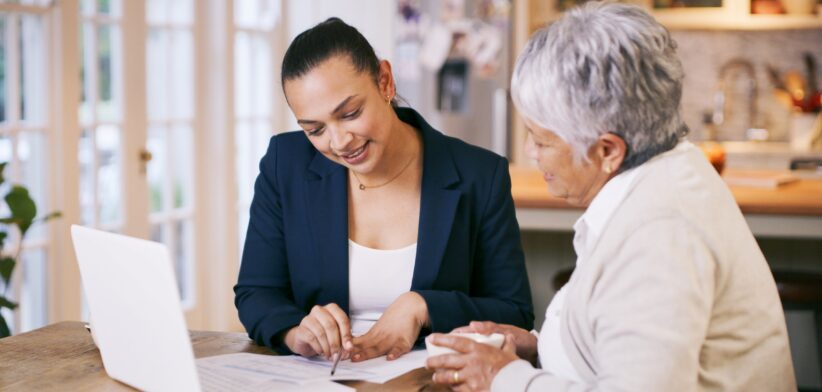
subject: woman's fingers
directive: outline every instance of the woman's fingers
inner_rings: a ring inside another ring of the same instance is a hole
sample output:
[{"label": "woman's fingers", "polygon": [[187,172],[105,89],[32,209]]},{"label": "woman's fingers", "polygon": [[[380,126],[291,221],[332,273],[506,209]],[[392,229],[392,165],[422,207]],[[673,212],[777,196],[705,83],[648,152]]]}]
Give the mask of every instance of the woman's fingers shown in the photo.
[{"label": "woman's fingers", "polygon": [[477,333],[487,335],[498,332],[501,332],[502,326],[493,322],[487,321],[471,321],[469,325],[457,328],[452,331],[452,333]]},{"label": "woman's fingers", "polygon": [[472,326],[468,325],[468,326],[459,327],[451,331],[451,333],[478,333]]},{"label": "woman's fingers", "polygon": [[434,370],[433,381],[440,384],[445,384],[457,390],[488,390],[495,375],[500,369],[512,361],[516,360],[516,356],[513,352],[514,346],[512,334],[506,334],[505,348],[501,350],[481,343],[477,343],[469,339],[450,335],[432,334],[432,341],[439,346],[449,347],[458,351],[460,353],[440,355],[428,358],[426,362],[426,368]]},{"label": "woman's fingers", "polygon": [[493,322],[487,321],[473,321],[468,325],[474,332],[486,335],[498,332],[499,325]]},{"label": "woman's fingers", "polygon": [[340,327],[335,317],[325,308],[318,308],[317,318],[324,330],[329,348],[329,357],[332,355],[341,351],[342,344]]},{"label": "woman's fingers", "polygon": [[434,372],[432,377],[432,381],[439,384],[444,384],[453,386],[461,384],[465,381],[464,374],[459,371],[461,370],[446,369],[442,369]]},{"label": "woman's fingers", "polygon": [[460,369],[466,366],[466,358],[464,355],[456,354],[442,354],[444,355],[439,355],[428,358],[426,362],[426,368],[431,369]]},{"label": "woman's fingers", "polygon": [[315,339],[319,342],[320,348],[318,354],[324,357],[328,358],[330,355],[330,349],[326,335],[325,330],[320,322],[316,318],[311,315],[305,317],[300,325],[304,327],[313,334]]},{"label": "woman's fingers", "polygon": [[350,321],[348,317],[342,309],[337,305],[333,303],[325,306],[325,308],[335,321],[338,327],[340,343],[338,347],[333,347],[337,349],[341,347],[347,350],[352,349],[351,342],[352,337],[351,332]]},{"label": "woman's fingers", "polygon": [[305,318],[315,320],[308,324],[314,333],[315,332],[322,345],[324,350],[323,355],[329,359],[332,355],[342,351],[343,343],[351,340],[350,324],[347,315],[334,303],[324,306],[314,306],[310,314]]},{"label": "woman's fingers", "polygon": [[353,338],[352,343],[354,348],[352,358],[356,362],[365,360],[388,354],[389,361],[395,359],[411,350],[414,344],[404,339],[376,332],[373,329],[364,335]]},{"label": "woman's fingers", "polygon": [[502,350],[508,352],[512,354],[516,354],[517,346],[515,340],[515,338],[513,334],[505,334],[505,339],[502,347]]},{"label": "woman's fingers", "polygon": [[322,352],[322,347],[316,337],[311,331],[304,327],[301,326],[296,329],[296,339],[298,343],[296,353],[303,356],[307,356],[320,355]]},{"label": "woman's fingers", "polygon": [[371,344],[363,346],[360,346],[358,350],[354,353],[352,357],[352,361],[357,362],[366,360],[374,358],[383,355],[388,349],[388,348],[384,341],[380,341],[375,344]]},{"label": "woman's fingers", "polygon": [[431,335],[430,336],[431,342],[436,345],[450,348],[461,353],[467,353],[473,351],[476,344],[480,344],[470,339],[456,335],[442,334],[436,333]]},{"label": "woman's fingers", "polygon": [[387,360],[394,360],[398,358],[404,354],[409,352],[411,349],[411,345],[405,344],[399,344],[390,349],[387,355]]},{"label": "woman's fingers", "polygon": [[387,356],[387,360],[394,360],[409,352],[412,346],[408,344],[401,343],[393,345],[386,340],[383,340],[374,344],[364,345],[353,345],[356,347],[353,352],[351,359],[355,362],[363,361],[385,355]]}]

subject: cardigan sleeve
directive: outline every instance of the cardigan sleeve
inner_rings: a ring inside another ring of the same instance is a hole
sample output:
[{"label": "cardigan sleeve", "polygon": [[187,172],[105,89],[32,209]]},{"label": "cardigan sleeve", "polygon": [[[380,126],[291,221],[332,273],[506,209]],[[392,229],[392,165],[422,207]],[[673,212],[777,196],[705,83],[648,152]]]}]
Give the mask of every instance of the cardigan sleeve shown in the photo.
[{"label": "cardigan sleeve", "polygon": [[480,234],[477,243],[477,250],[471,277],[471,293],[453,291],[431,290],[416,290],[427,302],[432,332],[449,332],[455,328],[466,325],[473,320],[485,320],[514,325],[527,329],[532,329],[534,319],[529,285],[511,191],[511,182],[506,159],[500,158],[494,171],[479,225]]},{"label": "cardigan sleeve", "polygon": [[282,211],[277,181],[277,137],[273,136],[267,152],[260,162],[260,173],[255,183],[255,192],[250,209],[250,219],[244,247],[238,281],[234,288],[235,294],[235,303],[241,321],[252,339],[258,344],[267,346],[280,353],[289,353],[288,349],[282,341],[280,335],[292,327],[298,325],[306,313],[294,302],[288,268],[283,229]]},{"label": "cardigan sleeve", "polygon": [[[491,390],[529,391],[667,390],[694,391],[698,389],[699,369],[699,356],[708,326],[714,294],[714,257],[704,239],[681,219],[666,219],[646,223],[628,235],[613,258],[607,260],[601,270],[588,300],[587,313],[580,318],[586,323],[578,328],[591,330],[574,336],[593,336],[591,356],[584,359],[597,368],[593,384],[582,384],[563,379],[519,361],[508,365],[499,372],[493,382]],[[568,307],[575,307],[569,296]]]}]

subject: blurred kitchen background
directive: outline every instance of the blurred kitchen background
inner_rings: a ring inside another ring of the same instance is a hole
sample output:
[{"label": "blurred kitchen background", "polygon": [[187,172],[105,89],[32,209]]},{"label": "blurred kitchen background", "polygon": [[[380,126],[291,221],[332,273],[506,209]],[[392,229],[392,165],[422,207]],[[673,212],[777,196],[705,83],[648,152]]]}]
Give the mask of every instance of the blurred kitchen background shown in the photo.
[{"label": "blurred kitchen background", "polygon": [[[272,134],[298,128],[280,92],[279,67],[285,48],[296,34],[333,15],[359,28],[382,58],[392,61],[400,97],[443,132],[506,155],[517,169],[532,165],[523,157],[524,129],[510,102],[509,81],[515,58],[531,33],[579,3],[569,0],[1,0],[0,5],[0,162],[9,162],[3,174],[6,182],[27,185],[41,212],[61,210],[62,218],[31,230],[22,246],[21,260],[4,290],[21,305],[16,311],[0,306],[15,334],[61,320],[87,318],[68,227],[77,223],[163,242],[170,246],[190,329],[240,330],[230,291],[236,277],[258,163]],[[822,51],[822,3],[814,0],[630,0],[648,9],[671,30],[686,72],[682,108],[691,135],[728,179],[747,170],[776,171],[804,184],[822,179],[822,122],[819,118]],[[810,277],[822,269],[822,192],[808,191],[811,207],[772,214],[746,214],[773,269],[798,272]],[[580,212],[562,207],[519,211],[538,324],[555,289],[549,282],[575,262],[569,220]],[[799,328],[797,375],[807,387],[822,389],[819,361],[819,302],[816,313],[793,312],[792,328]],[[541,224],[531,224],[528,212],[544,213]],[[8,240],[4,255],[18,250]]]}]

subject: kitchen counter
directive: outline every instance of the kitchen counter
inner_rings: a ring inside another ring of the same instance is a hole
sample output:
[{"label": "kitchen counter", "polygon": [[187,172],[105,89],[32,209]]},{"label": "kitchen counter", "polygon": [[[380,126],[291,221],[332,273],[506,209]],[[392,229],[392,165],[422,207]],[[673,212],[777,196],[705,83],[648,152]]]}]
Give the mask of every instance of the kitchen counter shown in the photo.
[{"label": "kitchen counter", "polygon": [[[802,238],[822,238],[822,179],[803,178],[798,181],[771,188],[731,186],[731,190],[755,235],[763,237]],[[512,166],[510,170],[512,181],[512,193],[516,208],[518,221],[522,230],[553,231],[571,231],[574,223],[583,212],[583,208],[568,205],[564,200],[551,196],[540,172],[533,168],[527,167]]]},{"label": "kitchen counter", "polygon": [[761,142],[739,141],[725,141],[720,143],[726,154],[726,168],[743,169],[764,169],[785,170],[789,169],[791,160],[795,158],[809,158],[822,159],[822,151],[799,150],[792,148],[790,144],[786,142]]}]

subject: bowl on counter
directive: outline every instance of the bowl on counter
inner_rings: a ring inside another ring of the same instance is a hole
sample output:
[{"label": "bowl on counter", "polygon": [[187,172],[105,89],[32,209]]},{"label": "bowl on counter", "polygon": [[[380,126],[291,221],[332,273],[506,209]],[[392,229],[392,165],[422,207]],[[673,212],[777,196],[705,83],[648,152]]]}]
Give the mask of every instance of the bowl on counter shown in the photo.
[{"label": "bowl on counter", "polygon": [[713,142],[705,142],[698,144],[701,150],[708,160],[717,171],[720,175],[724,169],[726,161],[726,153],[725,149],[721,144]]}]

